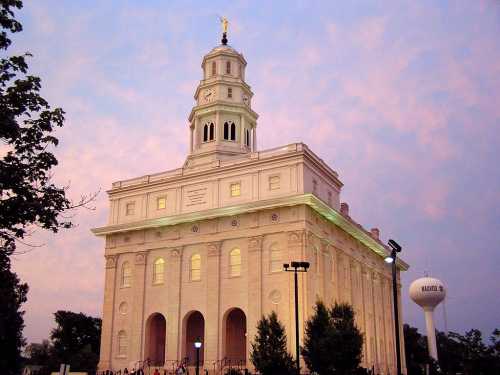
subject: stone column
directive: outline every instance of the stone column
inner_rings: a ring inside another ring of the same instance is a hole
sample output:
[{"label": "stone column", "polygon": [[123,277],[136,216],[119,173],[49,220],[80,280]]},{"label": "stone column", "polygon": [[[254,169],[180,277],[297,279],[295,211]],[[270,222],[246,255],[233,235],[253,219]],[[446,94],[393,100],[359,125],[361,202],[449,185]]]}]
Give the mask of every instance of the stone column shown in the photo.
[{"label": "stone column", "polygon": [[246,148],[245,139],[245,117],[242,113],[240,116],[240,147],[242,150]]},{"label": "stone column", "polygon": [[220,121],[220,111],[217,111],[215,117],[215,127],[214,131],[215,141],[216,144],[219,144],[221,139],[223,138],[223,134],[220,133],[223,131],[223,126],[221,126]]},{"label": "stone column", "polygon": [[368,368],[368,343],[367,324],[367,320],[366,315],[367,317],[366,295],[367,293],[366,288],[367,270],[365,266],[361,264],[361,302],[363,314],[362,323],[363,327],[362,331],[364,335],[363,346],[363,356],[362,363],[365,368]]},{"label": "stone column", "polygon": [[194,135],[194,124],[192,123],[190,127],[190,153],[194,152],[193,151]]},{"label": "stone column", "polygon": [[169,260],[167,264],[167,281],[169,284],[169,300],[166,321],[167,330],[166,337],[166,353],[165,358],[169,366],[174,361],[181,360],[180,340],[182,332],[180,312],[181,304],[182,278],[182,247],[170,249],[169,256]]},{"label": "stone column", "polygon": [[193,143],[194,149],[198,149],[199,148],[198,146],[200,142],[199,135],[200,137],[200,128],[199,117],[197,116],[195,116],[194,121],[194,130]]},{"label": "stone column", "polygon": [[207,288],[206,286],[208,304],[206,309],[205,324],[204,352],[205,366],[211,369],[213,361],[218,360],[221,356],[221,329],[220,294],[220,254],[222,242],[212,242],[207,244]]},{"label": "stone column", "polygon": [[98,371],[104,371],[111,368],[113,335],[114,309],[115,300],[114,302],[116,279],[116,268],[118,256],[116,255],[107,255],[105,258],[105,273],[104,296],[102,320],[102,324],[100,358],[98,366]]},{"label": "stone column", "polygon": [[256,126],[254,125],[252,129],[253,140],[252,142],[253,152],[257,152],[257,141],[256,130]]},{"label": "stone column", "polygon": [[258,236],[256,237],[251,237],[248,242],[248,250],[247,255],[248,259],[247,264],[252,266],[248,268],[248,305],[247,328],[247,366],[251,365],[250,360],[251,343],[257,332],[257,323],[261,318],[263,313],[262,308],[262,271],[262,256],[263,236]]},{"label": "stone column", "polygon": [[133,291],[132,304],[132,318],[130,344],[129,350],[130,354],[130,361],[142,360],[143,354],[144,323],[144,296],[147,256],[147,252],[139,252],[135,254],[135,262],[134,277],[132,287]]}]

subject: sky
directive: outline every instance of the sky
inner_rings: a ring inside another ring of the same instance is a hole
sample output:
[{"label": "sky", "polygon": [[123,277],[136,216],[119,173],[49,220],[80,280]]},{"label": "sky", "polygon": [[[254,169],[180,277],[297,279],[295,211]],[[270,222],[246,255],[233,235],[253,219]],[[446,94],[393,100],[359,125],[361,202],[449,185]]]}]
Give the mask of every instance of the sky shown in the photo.
[{"label": "sky", "polygon": [[[340,199],[349,203],[351,216],[366,228],[379,227],[383,241],[393,238],[403,246],[402,257],[411,267],[402,277],[404,321],[421,329],[425,328],[423,312],[408,298],[409,283],[427,273],[442,280],[447,287],[447,329],[460,332],[477,327],[487,336],[500,325],[500,48],[500,1],[202,1],[145,1],[43,0],[28,2],[17,14],[25,29],[14,37],[9,53],[31,52],[30,72],[42,78],[43,94],[53,107],[62,107],[66,112],[65,126],[57,132],[59,166],[53,170],[55,182],[68,186],[71,199],[101,190],[92,210],[79,210],[72,218],[77,227],[54,235],[37,231],[30,240],[36,247],[14,258],[14,269],[30,287],[25,317],[27,342],[38,342],[49,336],[55,311],[61,309],[101,315],[104,275],[103,241],[90,233],[90,228],[105,225],[108,212],[106,191],[114,181],[181,167],[189,149],[188,115],[194,103],[193,95],[202,73],[200,65],[204,54],[220,43],[219,14],[229,18],[229,43],[248,60],[246,79],[254,91],[253,108],[258,114],[258,143],[260,150],[302,141],[338,172],[344,185]],[[435,313],[437,329],[445,330],[443,309],[439,306]]]}]

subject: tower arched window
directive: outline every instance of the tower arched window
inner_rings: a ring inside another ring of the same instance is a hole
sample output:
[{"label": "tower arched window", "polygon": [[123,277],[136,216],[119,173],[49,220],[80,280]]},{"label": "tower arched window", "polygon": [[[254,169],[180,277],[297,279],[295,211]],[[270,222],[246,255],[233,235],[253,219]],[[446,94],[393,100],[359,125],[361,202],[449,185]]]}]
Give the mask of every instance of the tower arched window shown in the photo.
[{"label": "tower arched window", "polygon": [[211,71],[212,76],[216,75],[216,62],[214,62],[216,61],[212,62],[212,73]]},{"label": "tower arched window", "polygon": [[241,251],[239,248],[235,248],[230,252],[229,257],[229,265],[230,275],[231,277],[240,276],[241,274]]},{"label": "tower arched window", "polygon": [[156,259],[153,265],[153,284],[163,284],[164,282],[164,270],[165,262],[163,258],[159,258],[157,259]]},{"label": "tower arched window", "polygon": [[201,258],[200,254],[195,254],[191,256],[190,263],[190,280],[193,281],[199,281],[201,278]]},{"label": "tower arched window", "polygon": [[119,331],[117,339],[118,343],[118,355],[124,357],[127,355],[128,345],[127,339],[127,335],[125,331],[124,330],[120,330],[122,331]]},{"label": "tower arched window", "polygon": [[129,262],[125,262],[122,264],[121,281],[121,287],[130,287],[131,285],[132,274],[132,270],[131,266]]},{"label": "tower arched window", "polygon": [[231,74],[231,63],[232,62],[228,61],[226,63],[226,74]]},{"label": "tower arched window", "polygon": [[224,138],[225,140],[229,140],[229,125],[226,121],[224,124]]},{"label": "tower arched window", "polygon": [[210,129],[209,140],[214,140],[214,124],[212,123],[210,123]]},{"label": "tower arched window", "polygon": [[231,123],[231,137],[230,139],[234,141],[236,140],[236,126],[233,121],[233,123]]},{"label": "tower arched window", "polygon": [[248,148],[250,145],[250,132],[247,128],[245,135],[246,133],[246,143],[245,143]]},{"label": "tower arched window", "polygon": [[270,247],[270,272],[277,272],[281,271],[282,265],[282,256],[281,251],[277,243],[273,243]]},{"label": "tower arched window", "polygon": [[206,124],[204,125],[203,136],[203,141],[206,142],[208,141],[208,124]]}]

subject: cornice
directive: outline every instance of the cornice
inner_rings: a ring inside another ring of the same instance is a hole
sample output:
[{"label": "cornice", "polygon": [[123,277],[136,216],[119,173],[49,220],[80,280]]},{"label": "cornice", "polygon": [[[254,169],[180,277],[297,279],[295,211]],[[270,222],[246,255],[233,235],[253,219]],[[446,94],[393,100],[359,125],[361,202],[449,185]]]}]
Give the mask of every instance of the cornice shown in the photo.
[{"label": "cornice", "polygon": [[[290,196],[252,202],[232,206],[211,209],[195,212],[175,215],[159,218],[106,226],[92,229],[93,233],[98,236],[102,236],[117,233],[161,227],[217,218],[231,216],[253,212],[260,210],[294,206],[303,204],[308,206],[353,237],[360,241],[374,253],[380,257],[384,258],[389,255],[389,251],[380,243],[374,240],[368,233],[334,209],[328,206],[315,196],[311,194],[302,194],[298,195]],[[402,270],[407,270],[410,266],[398,257],[397,265]]]}]

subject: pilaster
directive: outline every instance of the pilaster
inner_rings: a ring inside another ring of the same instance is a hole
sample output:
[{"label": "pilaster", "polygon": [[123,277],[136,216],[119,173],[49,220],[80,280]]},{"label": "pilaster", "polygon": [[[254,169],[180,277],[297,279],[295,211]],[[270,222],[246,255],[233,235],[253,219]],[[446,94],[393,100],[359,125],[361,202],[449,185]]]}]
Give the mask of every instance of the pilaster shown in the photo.
[{"label": "pilaster", "polygon": [[[248,306],[247,329],[247,360],[249,360],[251,348],[250,342],[255,336],[257,332],[256,322],[258,322],[262,316],[262,303],[263,287],[262,280],[263,276],[262,255],[264,236],[258,236],[254,237],[250,237],[248,241],[248,250],[247,254],[249,267],[248,268]],[[255,321],[255,325],[251,323]]]},{"label": "pilaster", "polygon": [[143,355],[144,319],[145,278],[146,274],[147,252],[139,252],[135,254],[134,262],[135,264],[133,284],[132,320],[130,341],[129,346],[130,360],[134,361],[137,360],[141,360]]},{"label": "pilaster", "polygon": [[167,280],[169,287],[169,300],[166,321],[167,326],[166,339],[166,353],[165,357],[167,361],[175,361],[181,359],[180,343],[181,324],[180,312],[181,304],[182,278],[182,247],[170,249],[169,252],[167,266]]},{"label": "pilaster", "polygon": [[100,358],[98,366],[99,371],[109,370],[111,366],[113,335],[114,313],[114,301],[116,282],[116,268],[118,257],[117,255],[107,255],[105,258],[105,272],[104,295],[103,307],[102,322]]},{"label": "pilaster", "polygon": [[220,302],[221,254],[222,241],[206,243],[207,253],[207,301],[209,301],[206,311],[205,324],[205,339],[204,347],[205,363],[210,364],[220,358],[220,354],[222,349],[222,344],[220,338],[220,327],[221,321]]}]

